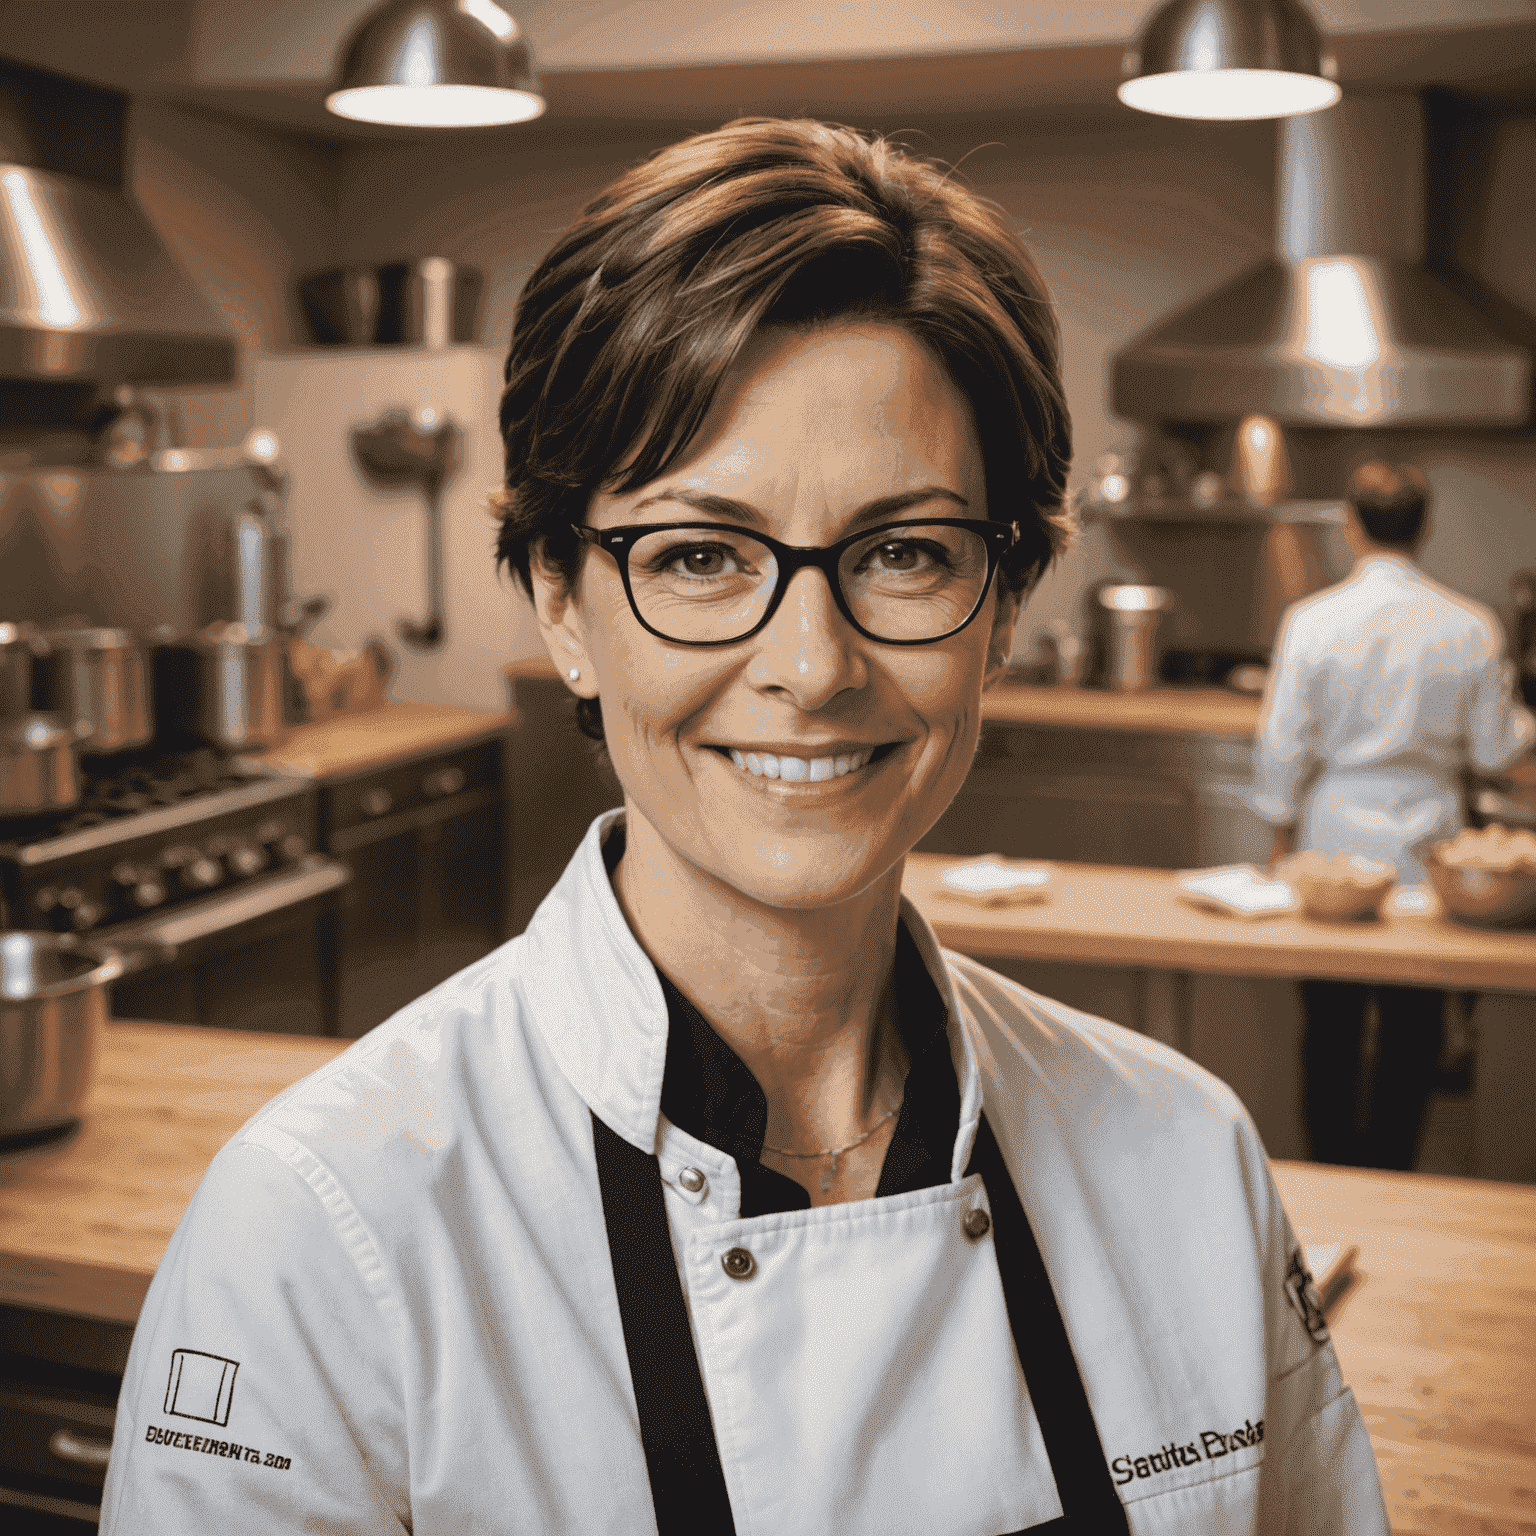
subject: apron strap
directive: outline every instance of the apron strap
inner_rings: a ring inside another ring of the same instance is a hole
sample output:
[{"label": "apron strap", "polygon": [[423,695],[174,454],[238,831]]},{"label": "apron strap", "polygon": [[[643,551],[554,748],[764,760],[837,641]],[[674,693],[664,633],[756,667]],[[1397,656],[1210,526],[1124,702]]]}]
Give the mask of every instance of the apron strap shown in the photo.
[{"label": "apron strap", "polygon": [[[636,1149],[593,1114],[593,1137],[612,1266],[659,1536],[734,1536],[734,1524],[671,1241],[658,1160]],[[971,1169],[981,1174],[991,1205],[995,1248],[1013,1340],[1041,1429],[1064,1515],[1031,1530],[1040,1536],[1128,1536],[1129,1524],[1112,1480],[1058,1306],[1037,1245],[985,1116],[979,1122]]]},{"label": "apron strap", "polygon": [[659,1536],[734,1536],[734,1524],[670,1235],[658,1162],[615,1133],[593,1113],[593,1137],[611,1262]]},{"label": "apron strap", "polygon": [[996,1256],[1011,1330],[1064,1510],[1062,1518],[1034,1528],[1039,1536],[1128,1536],[1129,1526],[1124,1507],[1115,1488],[1056,1298],[1035,1238],[985,1115],[978,1124],[969,1171],[981,1173],[990,1203]]}]

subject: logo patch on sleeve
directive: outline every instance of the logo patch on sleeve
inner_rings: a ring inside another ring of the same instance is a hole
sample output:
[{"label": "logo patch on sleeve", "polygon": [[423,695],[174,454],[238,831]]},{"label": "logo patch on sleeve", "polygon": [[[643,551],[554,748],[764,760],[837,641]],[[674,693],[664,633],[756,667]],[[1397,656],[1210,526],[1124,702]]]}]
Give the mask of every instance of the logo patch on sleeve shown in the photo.
[{"label": "logo patch on sleeve", "polygon": [[1330,1336],[1324,1315],[1322,1301],[1313,1278],[1305,1265],[1301,1250],[1297,1248],[1292,1254],[1285,1284],[1288,1299],[1312,1338],[1318,1345],[1327,1342]]},{"label": "logo patch on sleeve", "polygon": [[222,1426],[228,1425],[235,1377],[239,1366],[237,1361],[191,1349],[178,1349],[173,1351],[164,1407],[167,1414]]}]

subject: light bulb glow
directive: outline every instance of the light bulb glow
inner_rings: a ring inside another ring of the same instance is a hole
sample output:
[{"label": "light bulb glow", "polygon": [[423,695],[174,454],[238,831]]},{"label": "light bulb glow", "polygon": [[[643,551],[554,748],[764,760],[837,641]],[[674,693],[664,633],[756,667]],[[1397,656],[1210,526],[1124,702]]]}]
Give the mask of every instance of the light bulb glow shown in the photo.
[{"label": "light bulb glow", "polygon": [[478,21],[503,42],[508,42],[517,36],[518,28],[514,18],[492,0],[457,0],[457,8],[463,13]]},{"label": "light bulb glow", "polygon": [[357,121],[415,127],[463,127],[500,125],[533,120],[545,111],[545,100],[531,92],[483,86],[447,85],[388,85],[347,88],[326,97],[326,108],[337,115]]},{"label": "light bulb glow", "polygon": [[1313,112],[1332,106],[1342,95],[1338,83],[1312,74],[1264,69],[1211,69],[1162,73],[1125,80],[1118,88],[1119,99],[1131,108],[1157,115],[1210,120],[1255,120]]}]

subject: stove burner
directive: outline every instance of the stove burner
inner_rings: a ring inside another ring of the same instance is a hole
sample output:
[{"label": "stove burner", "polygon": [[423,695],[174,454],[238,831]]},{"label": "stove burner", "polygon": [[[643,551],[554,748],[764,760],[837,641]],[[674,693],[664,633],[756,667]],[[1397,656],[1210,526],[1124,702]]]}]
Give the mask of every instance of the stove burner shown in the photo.
[{"label": "stove burner", "polygon": [[19,841],[30,842],[80,832],[148,810],[206,796],[250,781],[251,776],[209,747],[182,752],[138,752],[85,761],[81,801],[67,811],[44,818],[29,818],[11,834]]}]

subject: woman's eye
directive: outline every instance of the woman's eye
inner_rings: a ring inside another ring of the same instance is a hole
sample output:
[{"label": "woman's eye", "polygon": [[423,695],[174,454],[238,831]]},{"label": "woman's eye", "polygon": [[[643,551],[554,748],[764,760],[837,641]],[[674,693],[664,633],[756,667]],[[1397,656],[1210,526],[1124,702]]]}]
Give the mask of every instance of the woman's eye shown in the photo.
[{"label": "woman's eye", "polygon": [[681,546],[667,552],[659,564],[661,568],[686,577],[703,578],[739,573],[744,567],[736,552],[725,546]]},{"label": "woman's eye", "polygon": [[936,563],[934,550],[912,541],[899,541],[893,540],[877,546],[868,553],[864,563],[877,570],[896,572],[913,572],[931,569]]}]

